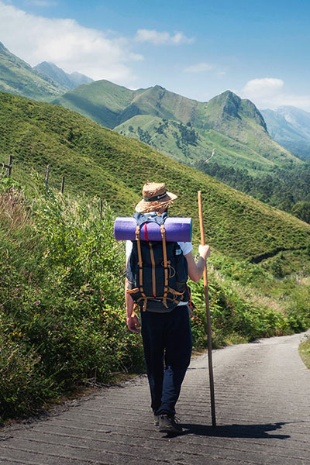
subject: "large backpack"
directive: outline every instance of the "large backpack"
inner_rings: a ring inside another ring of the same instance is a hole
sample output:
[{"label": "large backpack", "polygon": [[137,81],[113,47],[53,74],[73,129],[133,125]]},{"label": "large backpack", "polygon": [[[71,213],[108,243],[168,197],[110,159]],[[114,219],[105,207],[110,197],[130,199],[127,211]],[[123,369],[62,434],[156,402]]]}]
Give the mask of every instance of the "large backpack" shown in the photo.
[{"label": "large backpack", "polygon": [[[164,312],[171,311],[182,301],[186,302],[189,301],[189,289],[187,285],[188,273],[187,261],[183,254],[182,250],[177,242],[167,242],[164,225],[167,215],[166,213],[161,215],[153,214],[144,215],[137,212],[134,216],[137,222],[136,233],[136,240],[133,241],[131,254],[128,260],[126,273],[129,285],[127,291],[143,311]],[[147,236],[147,224],[151,222],[157,223],[161,231],[162,241],[154,241],[140,240],[140,231],[143,226],[144,230],[144,237]]]}]

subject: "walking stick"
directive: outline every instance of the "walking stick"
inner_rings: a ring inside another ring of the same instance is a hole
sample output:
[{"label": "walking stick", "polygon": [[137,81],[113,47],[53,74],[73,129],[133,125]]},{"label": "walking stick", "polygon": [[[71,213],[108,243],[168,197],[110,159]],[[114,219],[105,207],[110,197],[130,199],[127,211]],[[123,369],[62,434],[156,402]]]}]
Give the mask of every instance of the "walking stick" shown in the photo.
[{"label": "walking stick", "polygon": [[[216,427],[215,403],[214,390],[213,366],[212,363],[212,336],[211,319],[209,303],[208,283],[207,268],[207,262],[204,269],[203,277],[204,279],[204,289],[206,309],[207,323],[207,329],[208,351],[208,358],[209,374],[210,390],[211,404],[212,426]],[[199,218],[200,222],[201,244],[205,246],[205,238],[203,220],[202,202],[201,191],[198,191],[198,198]]]}]

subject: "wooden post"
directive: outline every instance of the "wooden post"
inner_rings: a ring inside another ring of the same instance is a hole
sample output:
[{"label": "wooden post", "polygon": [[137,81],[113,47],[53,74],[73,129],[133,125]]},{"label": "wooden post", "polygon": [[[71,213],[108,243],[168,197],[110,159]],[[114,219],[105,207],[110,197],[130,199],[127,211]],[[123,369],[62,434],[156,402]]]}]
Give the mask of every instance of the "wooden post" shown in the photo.
[{"label": "wooden post", "polygon": [[50,166],[48,163],[46,170],[45,180],[45,184],[46,188],[48,188],[49,180]]},{"label": "wooden post", "polygon": [[12,172],[12,168],[13,160],[14,157],[11,155],[9,156],[9,160],[8,164],[1,162],[3,163],[0,163],[3,167],[3,168],[7,168],[7,176],[10,177]]},{"label": "wooden post", "polygon": [[12,172],[13,157],[11,154],[9,157],[8,172],[8,177],[10,177]]}]

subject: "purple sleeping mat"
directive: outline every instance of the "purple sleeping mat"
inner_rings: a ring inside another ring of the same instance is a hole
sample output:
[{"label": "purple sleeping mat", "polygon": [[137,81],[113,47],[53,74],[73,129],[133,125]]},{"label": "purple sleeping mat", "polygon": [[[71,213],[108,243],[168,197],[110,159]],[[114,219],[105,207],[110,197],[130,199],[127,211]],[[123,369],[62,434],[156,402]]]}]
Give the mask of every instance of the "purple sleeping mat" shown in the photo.
[{"label": "purple sleeping mat", "polygon": [[[165,222],[166,240],[170,242],[190,242],[192,238],[192,222],[191,218],[168,217]],[[116,240],[135,240],[136,238],[135,234],[136,228],[136,220],[132,217],[119,217],[115,219],[114,228],[114,236]],[[155,223],[146,223],[141,226],[140,240],[162,241],[160,226]]]}]

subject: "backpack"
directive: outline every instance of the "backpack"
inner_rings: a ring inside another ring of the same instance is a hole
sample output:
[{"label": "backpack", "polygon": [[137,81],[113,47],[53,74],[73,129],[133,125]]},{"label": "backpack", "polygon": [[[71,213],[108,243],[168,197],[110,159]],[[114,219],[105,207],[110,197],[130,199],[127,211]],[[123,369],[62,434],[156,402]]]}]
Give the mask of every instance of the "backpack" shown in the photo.
[{"label": "backpack", "polygon": [[[127,291],[131,296],[134,301],[143,311],[164,312],[171,311],[182,301],[187,302],[190,300],[189,289],[187,285],[188,273],[187,261],[178,243],[166,241],[165,228],[164,224],[167,217],[166,213],[161,215],[153,214],[144,215],[137,212],[134,216],[137,222],[136,233],[136,240],[132,242],[132,251],[127,263],[126,275],[128,280],[129,286]],[[161,230],[162,241],[140,240],[140,229],[144,226],[144,234],[147,230],[147,223],[156,222]]]}]

